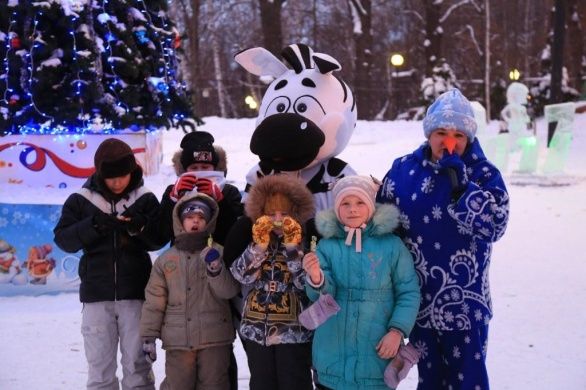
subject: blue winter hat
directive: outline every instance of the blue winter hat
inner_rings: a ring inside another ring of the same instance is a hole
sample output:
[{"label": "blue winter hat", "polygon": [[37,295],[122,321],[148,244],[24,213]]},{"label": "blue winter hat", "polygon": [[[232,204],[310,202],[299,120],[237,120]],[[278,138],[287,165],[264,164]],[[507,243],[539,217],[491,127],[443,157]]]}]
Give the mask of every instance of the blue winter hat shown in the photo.
[{"label": "blue winter hat", "polygon": [[477,128],[473,110],[469,101],[458,89],[452,89],[440,95],[428,109],[425,117],[423,121],[423,125],[425,137],[429,138],[432,132],[438,128],[455,129],[464,133],[468,136],[470,142],[474,141]]}]

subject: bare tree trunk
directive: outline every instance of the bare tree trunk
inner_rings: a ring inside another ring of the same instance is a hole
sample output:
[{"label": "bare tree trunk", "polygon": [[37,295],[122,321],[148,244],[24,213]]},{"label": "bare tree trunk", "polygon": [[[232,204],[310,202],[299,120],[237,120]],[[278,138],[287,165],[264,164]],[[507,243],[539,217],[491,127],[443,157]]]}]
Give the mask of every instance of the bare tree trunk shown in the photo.
[{"label": "bare tree trunk", "polygon": [[426,67],[425,75],[430,77],[433,73],[433,69],[437,62],[441,54],[441,42],[443,34],[440,28],[440,9],[441,3],[434,0],[424,0],[425,16],[425,27],[426,41],[424,42]]},{"label": "bare tree trunk", "polygon": [[281,23],[281,0],[259,0],[260,8],[261,21],[264,43],[264,47],[275,55],[279,55],[283,48],[283,43]]},{"label": "bare tree trunk", "polygon": [[[217,26],[215,24],[210,26],[210,35],[213,60],[214,68],[214,73],[216,84],[216,89],[218,100],[218,105],[220,109],[220,116],[226,119],[227,115],[227,111],[225,102],[226,100],[226,96],[221,66],[221,62],[220,57],[221,49],[217,37]],[[207,0],[207,4],[208,10],[213,10],[213,0]]]},{"label": "bare tree trunk", "polygon": [[372,29],[371,0],[349,0],[349,5],[352,13],[354,25],[353,35],[355,47],[354,60],[354,88],[356,93],[359,116],[364,119],[372,119],[374,113],[373,101],[372,97],[375,93],[372,89],[372,76],[371,78],[373,44]]},{"label": "bare tree trunk", "polygon": [[490,42],[490,0],[485,0],[485,81],[484,79],[485,87],[484,91],[485,93],[485,97],[486,117],[488,122],[491,117],[491,105],[490,92],[491,84],[490,73],[491,69],[490,58],[491,51]]},{"label": "bare tree trunk", "polygon": [[569,0],[569,8],[568,37],[572,38],[568,40],[569,46],[569,51],[568,72],[573,82],[571,85],[575,87],[579,90],[581,89],[582,69],[582,59],[584,55],[584,32],[581,23],[577,0]]}]

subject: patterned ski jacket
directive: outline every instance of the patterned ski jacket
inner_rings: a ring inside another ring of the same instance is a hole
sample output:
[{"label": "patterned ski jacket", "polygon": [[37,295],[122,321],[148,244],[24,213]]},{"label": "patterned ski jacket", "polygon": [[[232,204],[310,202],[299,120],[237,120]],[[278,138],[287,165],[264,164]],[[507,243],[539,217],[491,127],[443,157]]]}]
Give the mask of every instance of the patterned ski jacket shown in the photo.
[{"label": "patterned ski jacket", "polygon": [[[398,209],[390,205],[377,205],[373,218],[362,231],[362,251],[356,253],[354,239],[351,246],[345,245],[346,231],[337,220],[333,210],[321,211],[316,218],[316,227],[323,237],[319,242],[316,251],[325,280],[320,289],[333,297],[342,309],[316,329],[313,342],[313,364],[318,373],[319,383],[329,388],[342,389],[387,389],[382,376],[390,360],[379,358],[375,346],[391,328],[396,328],[408,337],[415,322],[420,300],[419,289],[412,257],[400,238],[391,232],[398,224]],[[308,283],[306,289],[310,299],[317,300],[320,292]]]},{"label": "patterned ski jacket", "polygon": [[492,309],[488,276],[492,246],[505,232],[509,214],[509,197],[501,174],[486,158],[477,139],[467,149],[461,157],[466,166],[469,182],[464,191],[457,199],[453,199],[450,179],[446,171],[430,160],[431,151],[427,142],[412,153],[396,160],[387,174],[377,196],[377,201],[395,203],[400,209],[401,234],[406,245],[413,255],[421,289],[422,298],[417,324],[421,327],[447,331],[470,329],[480,324],[487,324],[492,316]]},{"label": "patterned ski jacket", "polygon": [[278,344],[304,343],[310,341],[313,333],[302,326],[298,320],[299,313],[307,307],[309,302],[304,290],[304,272],[302,268],[303,251],[299,250],[292,250],[288,251],[282,243],[282,238],[271,232],[271,241],[266,251],[258,251],[253,244],[249,245],[243,254],[232,264],[231,271],[235,278],[249,291],[245,298],[240,329],[240,333],[243,338],[267,346]]}]

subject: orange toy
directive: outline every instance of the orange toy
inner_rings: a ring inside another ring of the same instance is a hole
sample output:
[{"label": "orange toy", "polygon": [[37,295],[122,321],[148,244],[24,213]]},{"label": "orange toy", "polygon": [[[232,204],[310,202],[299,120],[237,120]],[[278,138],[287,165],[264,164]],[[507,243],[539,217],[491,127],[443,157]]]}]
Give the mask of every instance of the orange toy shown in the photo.
[{"label": "orange toy", "polygon": [[457,141],[454,137],[450,136],[447,136],[443,139],[443,143],[449,154],[453,154]]}]

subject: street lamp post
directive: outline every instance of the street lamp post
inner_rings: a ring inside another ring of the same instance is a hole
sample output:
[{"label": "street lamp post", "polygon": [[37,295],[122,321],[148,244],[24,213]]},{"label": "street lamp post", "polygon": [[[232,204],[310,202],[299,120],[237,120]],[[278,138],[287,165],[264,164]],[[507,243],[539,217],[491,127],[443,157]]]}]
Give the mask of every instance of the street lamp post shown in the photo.
[{"label": "street lamp post", "polygon": [[[387,65],[388,74],[389,82],[389,111],[391,111],[390,108],[392,106],[391,102],[394,96],[393,85],[393,77],[396,77],[396,69],[400,67],[404,64],[404,56],[399,53],[392,53],[389,58],[390,66]],[[397,109],[398,111],[398,106]]]}]

